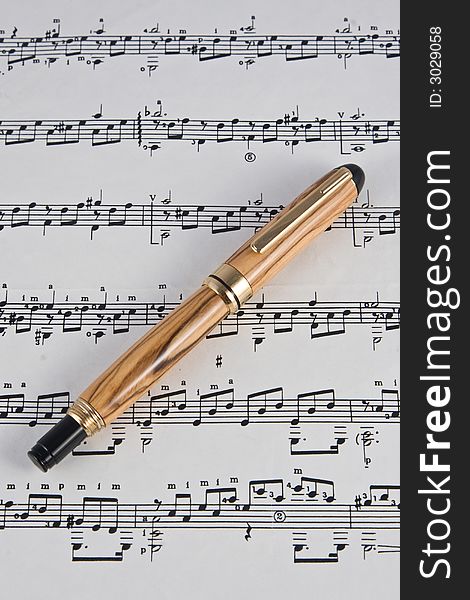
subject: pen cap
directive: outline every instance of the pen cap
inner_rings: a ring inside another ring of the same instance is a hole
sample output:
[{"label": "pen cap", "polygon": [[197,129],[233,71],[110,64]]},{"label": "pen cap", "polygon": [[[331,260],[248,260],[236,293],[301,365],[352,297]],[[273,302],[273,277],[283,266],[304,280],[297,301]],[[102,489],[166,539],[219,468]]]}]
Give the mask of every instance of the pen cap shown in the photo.
[{"label": "pen cap", "polygon": [[314,238],[329,227],[336,218],[346,210],[356,199],[364,183],[364,173],[357,165],[347,164],[333,170],[311,185],[262,228],[226,261],[224,267],[238,272],[249,285],[251,293],[255,293],[305,247]]}]

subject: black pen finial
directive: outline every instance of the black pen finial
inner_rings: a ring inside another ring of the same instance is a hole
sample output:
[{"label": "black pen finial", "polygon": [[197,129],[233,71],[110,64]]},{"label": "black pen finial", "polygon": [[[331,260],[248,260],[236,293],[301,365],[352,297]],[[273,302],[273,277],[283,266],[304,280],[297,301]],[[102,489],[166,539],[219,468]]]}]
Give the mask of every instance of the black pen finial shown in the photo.
[{"label": "black pen finial", "polygon": [[362,189],[364,185],[365,179],[365,175],[363,170],[356,164],[349,163],[340,166],[347,168],[351,172],[353,180],[356,186],[358,193],[359,194]]},{"label": "black pen finial", "polygon": [[28,453],[29,458],[44,472],[46,472],[60,461],[83,441],[87,436],[86,432],[73,417],[66,415],[37,442]]}]

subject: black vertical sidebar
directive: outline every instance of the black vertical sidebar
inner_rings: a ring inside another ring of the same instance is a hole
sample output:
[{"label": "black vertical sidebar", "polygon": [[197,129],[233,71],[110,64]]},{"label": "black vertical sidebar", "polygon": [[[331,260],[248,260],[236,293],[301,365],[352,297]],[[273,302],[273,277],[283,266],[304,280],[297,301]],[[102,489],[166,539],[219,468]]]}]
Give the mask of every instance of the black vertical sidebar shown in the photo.
[{"label": "black vertical sidebar", "polygon": [[469,86],[468,63],[468,11],[460,4],[430,0],[420,4],[403,2],[401,6],[401,114],[402,132],[401,155],[401,204],[402,208],[401,273],[402,336],[401,341],[402,387],[401,440],[401,597],[405,599],[448,600],[469,595],[466,580],[470,573],[464,545],[470,535],[470,480],[467,459],[470,455],[470,423],[468,418],[469,394],[465,387],[465,375],[470,372],[469,332],[466,281],[470,273],[469,189],[464,187],[464,178],[470,175],[469,153],[462,149],[469,137],[469,104],[465,90]]}]

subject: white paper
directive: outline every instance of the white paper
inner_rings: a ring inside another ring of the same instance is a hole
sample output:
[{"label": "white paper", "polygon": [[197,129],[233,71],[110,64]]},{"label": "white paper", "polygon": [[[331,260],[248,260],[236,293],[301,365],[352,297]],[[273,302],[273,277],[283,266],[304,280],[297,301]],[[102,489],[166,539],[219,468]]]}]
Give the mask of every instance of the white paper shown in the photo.
[{"label": "white paper", "polygon": [[[142,2],[25,2],[3,6],[0,27],[0,180],[0,564],[3,592],[15,589],[14,598],[118,598],[152,593],[161,598],[280,598],[302,594],[322,598],[398,597],[399,439],[398,304],[399,159],[398,4],[381,1],[334,2]],[[82,389],[151,325],[189,293],[272,214],[332,167],[353,162],[363,166],[367,182],[355,206],[248,304],[243,314],[222,324],[224,336],[208,339],[190,354],[131,411],[47,474],[40,473],[26,457],[26,451],[56,422]]]}]

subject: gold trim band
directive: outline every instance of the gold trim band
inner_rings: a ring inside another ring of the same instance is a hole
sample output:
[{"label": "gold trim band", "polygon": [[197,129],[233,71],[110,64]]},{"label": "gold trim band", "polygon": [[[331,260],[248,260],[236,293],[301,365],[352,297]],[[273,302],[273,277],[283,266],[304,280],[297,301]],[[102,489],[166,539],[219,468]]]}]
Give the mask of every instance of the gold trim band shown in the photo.
[{"label": "gold trim band", "polygon": [[85,400],[79,397],[68,410],[67,414],[73,418],[85,431],[88,437],[92,435],[101,429],[105,427],[105,423],[100,414]]},{"label": "gold trim band", "polygon": [[242,305],[252,297],[253,291],[247,279],[236,269],[228,264],[224,263],[215,271],[204,280],[203,284],[210,288],[222,298],[229,308],[231,314],[235,313],[240,309]]}]

